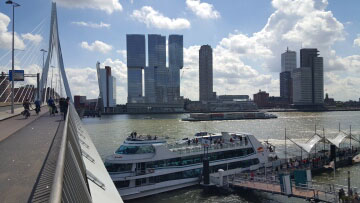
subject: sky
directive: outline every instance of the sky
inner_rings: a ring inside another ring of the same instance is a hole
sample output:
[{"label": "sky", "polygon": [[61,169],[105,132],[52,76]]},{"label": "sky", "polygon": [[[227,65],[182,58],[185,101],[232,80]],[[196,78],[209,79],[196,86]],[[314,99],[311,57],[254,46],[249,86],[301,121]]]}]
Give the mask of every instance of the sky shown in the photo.
[{"label": "sky", "polygon": [[[324,60],[324,91],[337,100],[358,100],[360,96],[360,37],[360,23],[359,0],[340,1],[336,0],[230,0],[137,0],[56,0],[58,17],[60,40],[66,72],[73,95],[85,95],[89,98],[97,98],[99,93],[96,72],[96,61],[100,62],[102,67],[108,65],[112,67],[112,73],[117,79],[117,103],[123,104],[127,101],[126,34],[159,34],[167,36],[171,34],[180,34],[184,36],[184,67],[181,71],[181,95],[192,100],[198,100],[199,93],[198,68],[198,52],[201,45],[208,44],[213,48],[214,91],[219,95],[228,94],[247,94],[251,96],[261,89],[269,92],[271,96],[279,96],[280,55],[288,48],[297,52],[298,58],[300,48],[318,48]],[[27,74],[41,71],[42,63],[42,54],[39,50],[48,46],[51,0],[18,0],[20,7],[15,8],[15,65],[17,69],[24,69]],[[7,71],[11,66],[11,24],[12,18],[11,7],[1,0],[0,7],[0,71]],[[35,79],[31,78],[25,83],[35,83]],[[58,72],[54,69],[54,76]],[[55,62],[51,63],[56,67]]]}]

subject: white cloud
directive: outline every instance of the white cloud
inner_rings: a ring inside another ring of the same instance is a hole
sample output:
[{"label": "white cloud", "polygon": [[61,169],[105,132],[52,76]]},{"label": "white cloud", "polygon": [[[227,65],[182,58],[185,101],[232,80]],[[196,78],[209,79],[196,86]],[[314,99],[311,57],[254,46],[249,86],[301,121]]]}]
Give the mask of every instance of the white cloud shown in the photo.
[{"label": "white cloud", "polygon": [[43,37],[41,35],[37,34],[34,35],[30,33],[25,33],[27,34],[23,34],[21,35],[23,39],[28,40],[35,43],[35,44],[39,44],[43,39]]},{"label": "white cloud", "polygon": [[69,67],[65,68],[66,73],[69,84],[72,94],[73,95],[84,95],[91,99],[97,98],[99,95],[98,87],[97,74],[96,70],[95,65],[95,63],[93,68],[89,67],[83,68],[71,68]]},{"label": "white cloud", "polygon": [[147,25],[147,27],[154,27],[160,29],[166,29],[173,30],[182,29],[186,29],[190,28],[191,24],[190,23],[187,19],[182,18],[178,18],[172,19],[168,17],[165,16],[151,7],[149,6],[144,6],[139,10],[134,10],[132,14],[131,15],[132,18],[138,21]]},{"label": "white cloud", "polygon": [[214,8],[212,4],[205,3],[201,3],[200,0],[186,0],[186,4],[189,9],[195,14],[200,17],[204,19],[215,19],[220,18],[220,13],[216,10]]},{"label": "white cloud", "polygon": [[109,14],[111,14],[115,11],[121,11],[123,10],[122,6],[118,0],[71,0],[55,0],[59,5],[70,8],[88,8],[100,10],[104,11]]},{"label": "white cloud", "polygon": [[88,22],[80,21],[76,21],[78,22],[74,22],[70,23],[72,24],[85,27],[96,28],[110,28],[110,26],[112,25],[101,22],[99,23]]},{"label": "white cloud", "polygon": [[[10,31],[9,33],[7,28],[10,22],[10,18],[6,15],[0,12],[0,48],[7,49],[11,49],[12,45],[12,34]],[[25,49],[25,45],[21,38],[19,37],[17,33],[15,33],[15,39],[14,37],[15,43],[15,48],[18,49]]]},{"label": "white cloud", "polygon": [[127,51],[125,50],[118,50],[115,52],[121,55],[123,60],[126,60],[127,56]]},{"label": "white cloud", "polygon": [[103,53],[107,53],[112,50],[112,46],[101,41],[97,40],[96,41],[90,44],[87,44],[89,43],[84,41],[80,44],[81,46],[81,47],[90,51],[97,51]]},{"label": "white cloud", "polygon": [[355,39],[353,43],[355,47],[356,46],[359,46],[360,48],[360,34],[359,34],[356,39]]}]

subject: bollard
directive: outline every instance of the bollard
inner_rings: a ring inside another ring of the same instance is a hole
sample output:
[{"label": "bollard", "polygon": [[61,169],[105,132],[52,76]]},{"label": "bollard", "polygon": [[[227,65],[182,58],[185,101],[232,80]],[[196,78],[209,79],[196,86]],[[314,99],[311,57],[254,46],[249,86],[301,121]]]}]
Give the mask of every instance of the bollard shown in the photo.
[{"label": "bollard", "polygon": [[219,174],[219,186],[222,187],[223,187],[223,180],[224,170],[222,169],[220,169],[218,170]]}]

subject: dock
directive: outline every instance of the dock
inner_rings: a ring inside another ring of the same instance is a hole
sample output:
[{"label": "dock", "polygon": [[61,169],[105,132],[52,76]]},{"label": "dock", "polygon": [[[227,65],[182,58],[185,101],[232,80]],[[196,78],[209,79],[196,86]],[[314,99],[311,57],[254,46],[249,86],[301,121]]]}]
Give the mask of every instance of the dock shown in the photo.
[{"label": "dock", "polygon": [[[212,188],[231,191],[241,190],[250,191],[266,192],[267,193],[302,199],[309,201],[320,202],[326,202],[330,203],[335,202],[339,202],[339,194],[340,189],[344,189],[344,195],[349,196],[348,194],[351,190],[353,194],[358,191],[358,187],[353,187],[349,188],[348,186],[318,182],[312,181],[312,169],[310,165],[298,168],[289,168],[282,167],[280,171],[278,165],[270,162],[265,166],[250,167],[248,170],[241,172],[234,170],[225,171],[221,169],[216,173],[210,174],[210,185],[201,184],[207,188]],[[348,174],[348,180],[350,186],[350,174]],[[278,162],[287,164],[282,160],[278,160]]]},{"label": "dock", "polygon": [[[262,178],[246,179],[246,178],[235,177],[229,181],[229,187],[235,189],[250,190],[275,194],[291,197],[303,199],[310,201],[328,202],[331,203],[338,201],[338,197],[336,189],[332,187],[325,184],[316,183],[312,183],[308,185],[298,186],[291,184],[291,188],[289,192],[285,190],[279,181]],[[328,190],[326,190],[326,186],[328,186]]]}]

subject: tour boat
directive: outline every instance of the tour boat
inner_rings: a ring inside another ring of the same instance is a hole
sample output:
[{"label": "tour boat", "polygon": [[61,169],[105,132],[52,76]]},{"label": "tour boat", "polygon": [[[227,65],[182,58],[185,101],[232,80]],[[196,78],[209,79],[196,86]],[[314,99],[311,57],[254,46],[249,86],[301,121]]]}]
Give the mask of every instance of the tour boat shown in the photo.
[{"label": "tour boat", "polygon": [[220,169],[230,172],[239,172],[253,168],[264,166],[274,154],[273,150],[268,145],[264,145],[259,141],[253,135],[245,133],[236,133],[224,132],[215,134],[204,132],[197,133],[193,138],[185,139],[170,144],[166,140],[156,136],[143,136],[132,133],[114,153],[106,158],[105,165],[121,196],[125,200],[133,199],[156,194],[198,184],[202,178],[203,159],[206,155],[209,161],[210,173],[216,173]]}]

